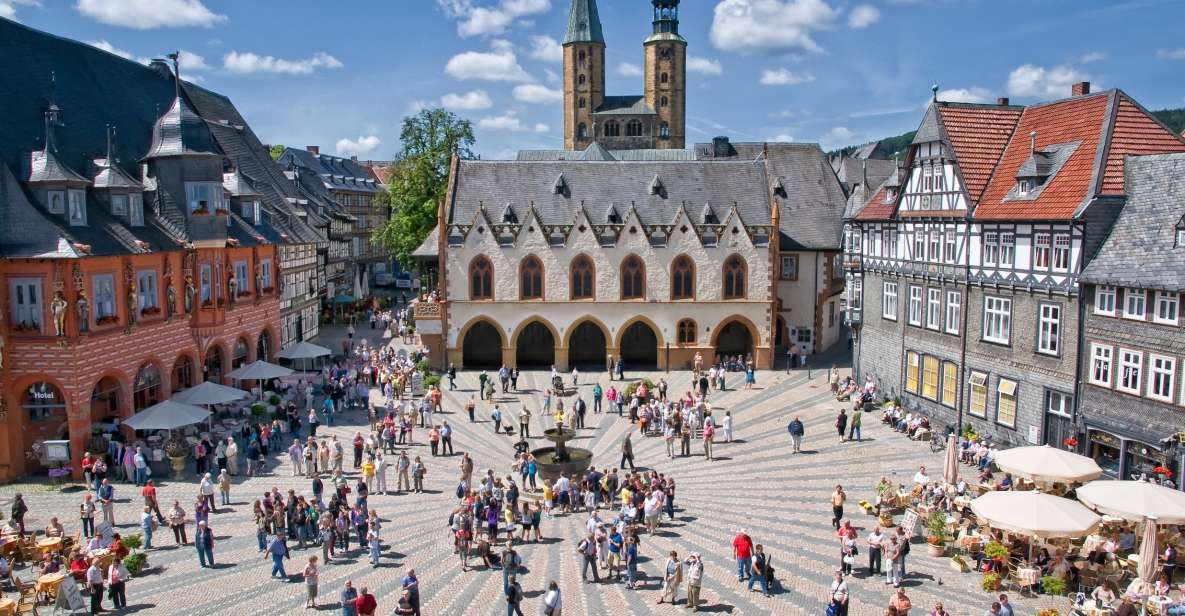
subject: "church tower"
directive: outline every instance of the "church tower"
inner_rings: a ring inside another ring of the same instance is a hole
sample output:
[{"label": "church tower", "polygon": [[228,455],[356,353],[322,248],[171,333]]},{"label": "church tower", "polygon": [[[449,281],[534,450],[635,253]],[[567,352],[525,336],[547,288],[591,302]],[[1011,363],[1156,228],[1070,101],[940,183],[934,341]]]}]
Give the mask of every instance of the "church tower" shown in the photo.
[{"label": "church tower", "polygon": [[679,0],[652,0],[653,10],[653,33],[644,42],[645,65],[644,76],[644,96],[647,105],[656,112],[657,118],[655,147],[661,149],[683,149],[685,145],[686,75],[686,40],[678,33],[678,20]]},{"label": "church tower", "polygon": [[572,0],[566,34],[563,41],[564,63],[564,128],[565,150],[582,150],[592,143],[595,129],[593,112],[601,106],[605,95],[605,45],[596,0]]}]

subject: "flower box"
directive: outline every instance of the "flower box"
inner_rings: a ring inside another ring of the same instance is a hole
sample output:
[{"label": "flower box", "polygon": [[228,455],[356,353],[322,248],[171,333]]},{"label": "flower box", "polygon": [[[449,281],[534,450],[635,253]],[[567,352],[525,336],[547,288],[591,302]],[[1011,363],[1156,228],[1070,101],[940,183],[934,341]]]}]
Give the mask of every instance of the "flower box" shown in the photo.
[{"label": "flower box", "polygon": [[101,317],[96,321],[97,325],[101,326],[117,324],[118,322],[118,317],[114,315],[110,315]]},{"label": "flower box", "polygon": [[268,287],[264,287],[261,291],[264,293],[272,293],[274,290],[274,286],[266,286]]},{"label": "flower box", "polygon": [[40,327],[35,324],[32,324],[23,322],[11,325],[11,330],[15,333],[36,333],[40,332]]},{"label": "flower box", "polygon": [[146,307],[139,312],[143,316],[151,316],[159,315],[163,312],[159,307],[152,306]]}]

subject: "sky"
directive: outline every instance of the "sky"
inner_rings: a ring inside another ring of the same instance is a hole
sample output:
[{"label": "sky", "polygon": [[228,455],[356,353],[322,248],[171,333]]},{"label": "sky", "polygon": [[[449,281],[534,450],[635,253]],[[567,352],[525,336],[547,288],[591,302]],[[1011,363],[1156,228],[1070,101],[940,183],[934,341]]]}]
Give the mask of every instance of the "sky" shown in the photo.
[{"label": "sky", "polygon": [[[1166,0],[682,0],[680,33],[688,40],[688,141],[704,142],[723,134],[736,141],[785,140],[820,143],[826,150],[915,130],[935,83],[941,100],[988,102],[1005,95],[1018,104],[1068,97],[1072,82],[1091,81],[1093,89],[1120,87],[1150,109],[1185,107],[1185,1]],[[561,48],[570,0],[252,0],[0,0],[0,16],[61,36],[84,41],[139,62],[180,49],[183,77],[230,97],[264,143],[321,147],[322,152],[387,160],[398,151],[402,118],[425,107],[443,106],[473,121],[480,156],[511,159],[518,149],[562,148]],[[647,0],[597,0],[607,45],[607,95],[641,93],[642,42],[651,29]]]}]

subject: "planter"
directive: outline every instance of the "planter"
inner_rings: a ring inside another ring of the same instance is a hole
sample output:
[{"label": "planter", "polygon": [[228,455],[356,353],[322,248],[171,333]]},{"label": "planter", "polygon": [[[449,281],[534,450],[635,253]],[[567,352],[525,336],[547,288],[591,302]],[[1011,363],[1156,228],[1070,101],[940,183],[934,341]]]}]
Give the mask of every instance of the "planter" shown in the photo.
[{"label": "planter", "polygon": [[930,556],[935,557],[940,557],[945,556],[946,548],[944,544],[940,544],[928,543],[927,551]]},{"label": "planter", "polygon": [[186,465],[187,457],[170,457],[171,467],[173,474],[173,480],[179,480],[182,478]]},{"label": "planter", "polygon": [[970,571],[970,567],[966,561],[960,556],[956,556],[949,559],[949,563],[952,569],[961,573],[966,573]]},{"label": "planter", "polygon": [[889,528],[893,527],[894,525],[893,521],[891,516],[882,515],[879,519],[879,523],[880,523],[882,527]]}]

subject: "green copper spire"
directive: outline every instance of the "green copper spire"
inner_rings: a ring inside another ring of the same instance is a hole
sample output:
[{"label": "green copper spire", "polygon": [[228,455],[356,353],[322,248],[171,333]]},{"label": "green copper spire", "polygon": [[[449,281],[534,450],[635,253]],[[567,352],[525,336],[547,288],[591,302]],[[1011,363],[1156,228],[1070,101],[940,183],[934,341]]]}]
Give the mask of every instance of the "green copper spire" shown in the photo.
[{"label": "green copper spire", "polygon": [[562,44],[577,43],[595,43],[604,44],[602,29],[597,7],[596,0],[572,0],[566,34]]}]

